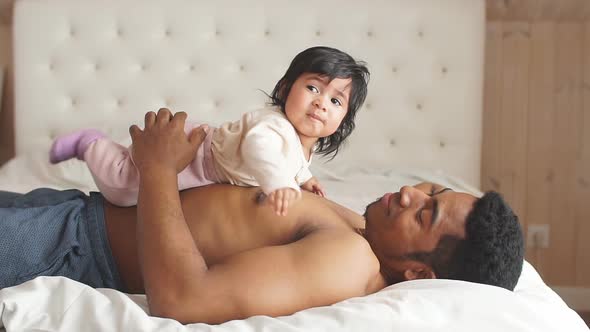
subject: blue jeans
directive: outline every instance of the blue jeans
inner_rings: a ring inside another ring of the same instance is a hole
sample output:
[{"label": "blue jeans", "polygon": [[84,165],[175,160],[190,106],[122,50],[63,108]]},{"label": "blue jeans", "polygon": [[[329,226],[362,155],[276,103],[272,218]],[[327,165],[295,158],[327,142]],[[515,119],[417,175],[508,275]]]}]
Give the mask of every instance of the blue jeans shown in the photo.
[{"label": "blue jeans", "polygon": [[104,220],[103,199],[100,194],[92,192],[89,196],[78,190],[61,191],[42,188],[23,194],[0,191],[0,288],[14,286],[39,276],[63,276],[83,283],[95,288],[112,288],[122,290],[123,286],[119,277],[109,245]]}]

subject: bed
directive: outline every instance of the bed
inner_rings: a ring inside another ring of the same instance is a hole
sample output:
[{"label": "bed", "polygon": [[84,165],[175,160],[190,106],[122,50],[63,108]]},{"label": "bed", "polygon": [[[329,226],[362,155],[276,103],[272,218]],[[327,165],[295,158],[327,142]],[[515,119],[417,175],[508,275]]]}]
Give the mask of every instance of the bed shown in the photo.
[{"label": "bed", "polygon": [[[48,164],[47,151],[54,136],[82,127],[100,128],[123,143],[129,143],[127,127],[142,120],[144,112],[164,107],[189,112],[189,117],[213,124],[237,118],[243,112],[263,106],[266,97],[260,90],[269,92],[297,52],[314,45],[331,45],[367,62],[372,73],[368,97],[357,119],[357,127],[344,151],[328,164],[315,160],[312,171],[324,183],[328,197],[359,212],[379,194],[422,181],[432,181],[479,196],[485,4],[483,0],[423,0],[317,1],[259,0],[254,1],[156,0],[52,0],[21,0],[16,2],[14,16],[14,71],[16,156],[0,168],[0,189],[22,192],[41,186],[63,189],[97,190],[83,163],[73,160],[56,165]],[[94,289],[62,277],[40,277],[18,286],[0,290],[0,328],[10,331],[345,331],[589,331],[582,320],[544,282],[532,266],[526,262],[515,292],[489,286],[449,280],[420,280],[395,284],[367,297],[354,298],[325,307],[312,308],[279,318],[258,316],[217,325],[196,324],[182,325],[173,320],[149,317],[145,296],[124,293],[109,289]]]}]

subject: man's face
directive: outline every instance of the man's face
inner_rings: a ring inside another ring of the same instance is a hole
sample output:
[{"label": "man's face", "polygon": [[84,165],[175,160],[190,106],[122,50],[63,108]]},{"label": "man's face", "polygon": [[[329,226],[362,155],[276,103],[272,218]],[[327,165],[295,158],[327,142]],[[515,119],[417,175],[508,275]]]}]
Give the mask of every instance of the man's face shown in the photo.
[{"label": "man's face", "polygon": [[387,193],[382,197],[368,206],[365,213],[366,222],[365,235],[370,244],[381,263],[389,266],[381,266],[394,274],[401,280],[408,279],[402,277],[408,263],[403,257],[408,254],[418,252],[430,252],[435,249],[440,239],[445,235],[451,235],[462,239],[465,238],[465,226],[467,215],[472,209],[477,198],[469,194],[455,192],[450,189],[431,183],[422,183],[415,186],[405,186],[395,193]]}]

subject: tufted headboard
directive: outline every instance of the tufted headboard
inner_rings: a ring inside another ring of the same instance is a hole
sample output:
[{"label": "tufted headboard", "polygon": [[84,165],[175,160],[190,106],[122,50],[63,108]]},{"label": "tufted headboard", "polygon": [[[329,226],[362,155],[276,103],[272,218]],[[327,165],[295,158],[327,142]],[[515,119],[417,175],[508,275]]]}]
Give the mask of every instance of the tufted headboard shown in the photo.
[{"label": "tufted headboard", "polygon": [[14,18],[15,112],[16,154],[47,148],[54,136],[81,127],[98,127],[121,139],[127,138],[128,125],[142,121],[144,112],[165,106],[189,112],[189,118],[214,124],[236,119],[243,112],[263,106],[267,98],[260,90],[270,92],[297,53],[310,46],[326,45],[338,48],[368,63],[372,74],[367,99],[357,118],[357,127],[346,147],[330,165],[333,169],[358,167],[376,169],[405,168],[436,169],[461,178],[479,187],[481,136],[485,0],[378,0],[358,1],[327,0],[321,1],[257,0],[247,1],[225,0],[208,1],[204,0],[21,0],[16,2]]}]

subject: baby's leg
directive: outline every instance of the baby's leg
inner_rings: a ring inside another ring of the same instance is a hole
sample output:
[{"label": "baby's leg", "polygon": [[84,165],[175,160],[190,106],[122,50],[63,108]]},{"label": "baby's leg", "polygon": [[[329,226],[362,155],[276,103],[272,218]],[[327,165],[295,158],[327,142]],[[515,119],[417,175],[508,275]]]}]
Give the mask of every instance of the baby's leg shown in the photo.
[{"label": "baby's leg", "polygon": [[[87,164],[100,191],[109,202],[121,206],[131,206],[137,204],[139,181],[139,173],[131,157],[131,150],[106,138],[96,140],[89,144],[82,158]],[[211,175],[212,171],[205,170],[212,168],[210,158],[205,158],[205,149],[211,149],[212,130],[203,135],[204,143],[200,145],[194,160],[178,176],[179,190],[206,185],[213,183]],[[187,125],[185,129],[188,133],[199,125]]]},{"label": "baby's leg", "polygon": [[[90,144],[83,156],[94,178],[95,182],[103,195],[109,202],[121,206],[131,206],[137,204],[139,184],[139,173],[131,157],[131,149],[115,143],[107,139],[99,139]],[[210,150],[213,130],[202,133],[203,142],[199,147],[193,160],[178,176],[178,182],[179,190],[206,185],[213,183],[210,169],[212,164],[211,158],[205,158],[205,149]],[[185,129],[188,135],[193,128],[199,127],[195,124],[186,124]]]},{"label": "baby's leg", "polygon": [[90,144],[99,138],[105,137],[105,134],[98,130],[94,129],[84,129],[65,135],[61,136],[55,139],[50,150],[50,162],[55,164],[75,157],[82,160],[84,153]]},{"label": "baby's leg", "polygon": [[194,158],[188,166],[178,174],[178,185],[180,191],[188,188],[199,187],[218,182],[217,176],[215,174],[211,152],[211,141],[214,131],[214,129],[204,125],[200,126],[196,124],[185,125],[185,133],[189,134],[193,128],[201,127],[203,131],[200,137],[202,141]]},{"label": "baby's leg", "polygon": [[108,139],[105,138],[96,140],[88,146],[83,156],[99,190],[108,201],[116,205],[123,206],[129,206],[136,205],[137,201],[139,182],[139,174],[131,157],[130,149]]}]

